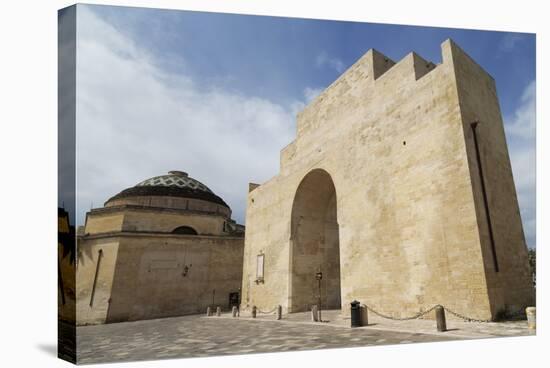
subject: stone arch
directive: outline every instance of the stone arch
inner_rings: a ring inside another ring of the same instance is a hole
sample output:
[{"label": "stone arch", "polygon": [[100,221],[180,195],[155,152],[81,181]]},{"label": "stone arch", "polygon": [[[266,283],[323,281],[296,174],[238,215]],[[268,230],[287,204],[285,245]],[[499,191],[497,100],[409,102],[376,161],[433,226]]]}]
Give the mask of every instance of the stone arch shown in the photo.
[{"label": "stone arch", "polygon": [[314,276],[320,270],[324,276],[321,282],[321,304],[323,309],[341,308],[340,264],[339,229],[337,218],[337,202],[335,186],[329,173],[322,169],[314,169],[303,178],[296,191],[292,208],[290,244],[290,256],[289,311],[294,312],[308,310],[312,304],[318,304],[319,298],[318,282]]}]

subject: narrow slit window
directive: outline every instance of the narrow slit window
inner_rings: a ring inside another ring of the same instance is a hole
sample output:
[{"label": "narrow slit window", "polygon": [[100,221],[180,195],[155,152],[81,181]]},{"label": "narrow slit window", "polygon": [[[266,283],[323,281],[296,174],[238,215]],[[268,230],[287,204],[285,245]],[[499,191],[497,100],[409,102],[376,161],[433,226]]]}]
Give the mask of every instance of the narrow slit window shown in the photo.
[{"label": "narrow slit window", "polygon": [[262,253],[257,256],[257,265],[256,280],[259,282],[263,282],[264,276],[264,265],[265,255]]},{"label": "narrow slit window", "polygon": [[478,125],[478,122],[474,122],[470,125],[472,130],[475,149],[478,172],[480,179],[481,189],[484,207],[488,229],[489,237],[494,268],[495,272],[499,272],[499,266],[496,251],[495,241],[494,237],[492,224],[491,220],[490,209],[488,201],[487,190],[485,184],[485,179],[482,164],[481,156],[478,139],[477,133],[476,129]]},{"label": "narrow slit window", "polygon": [[94,277],[92,289],[91,293],[89,306],[93,308],[93,305],[98,278],[99,269],[100,269],[101,260],[103,256],[103,252],[101,248],[98,252],[98,257],[97,261],[95,274]]}]

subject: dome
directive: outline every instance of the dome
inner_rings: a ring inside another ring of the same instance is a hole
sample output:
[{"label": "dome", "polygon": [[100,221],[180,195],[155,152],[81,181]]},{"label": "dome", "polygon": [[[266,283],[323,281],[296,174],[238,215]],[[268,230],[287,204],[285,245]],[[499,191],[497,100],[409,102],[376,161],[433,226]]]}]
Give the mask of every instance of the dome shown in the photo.
[{"label": "dome", "polygon": [[178,171],[171,171],[166,175],[156,176],[145,180],[139,183],[134,186],[124,190],[111,198],[105,203],[106,207],[111,202],[131,197],[148,197],[153,196],[176,197],[202,200],[218,204],[230,208],[221,198],[213,193],[208,187],[196,179],[189,177],[186,172]]}]

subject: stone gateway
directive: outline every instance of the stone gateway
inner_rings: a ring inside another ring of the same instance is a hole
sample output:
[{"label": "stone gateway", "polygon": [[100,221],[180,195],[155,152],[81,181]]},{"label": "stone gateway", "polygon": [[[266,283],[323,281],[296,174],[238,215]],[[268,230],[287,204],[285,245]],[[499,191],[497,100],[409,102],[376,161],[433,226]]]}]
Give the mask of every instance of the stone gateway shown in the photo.
[{"label": "stone gateway", "polygon": [[[437,65],[423,59],[413,52],[397,63],[371,49],[298,115],[296,139],[281,151],[279,174],[262,185],[251,184],[248,195],[241,304],[243,309],[254,306],[266,310],[281,304],[285,312],[307,311],[321,299],[322,308],[342,308],[347,312],[351,301],[355,299],[393,316],[407,316],[439,304],[473,318],[494,319],[503,314],[515,312],[534,303],[527,252],[494,79],[451,40],[442,43],[442,63]],[[322,272],[320,295],[317,272]]]}]

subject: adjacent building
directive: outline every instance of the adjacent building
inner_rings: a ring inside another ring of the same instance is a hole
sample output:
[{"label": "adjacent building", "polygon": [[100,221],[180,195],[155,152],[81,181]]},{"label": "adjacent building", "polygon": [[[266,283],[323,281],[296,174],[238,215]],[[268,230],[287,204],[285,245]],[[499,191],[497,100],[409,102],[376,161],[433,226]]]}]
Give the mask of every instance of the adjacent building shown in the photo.
[{"label": "adjacent building", "polygon": [[122,191],[106,201],[104,207],[93,209],[87,213],[84,229],[79,231],[77,239],[78,246],[76,312],[77,325],[92,324],[147,319],[201,313],[209,306],[220,306],[224,309],[240,303],[244,238],[244,227],[231,220],[231,208],[204,184],[180,171],[172,171],[167,174],[150,178]]}]

